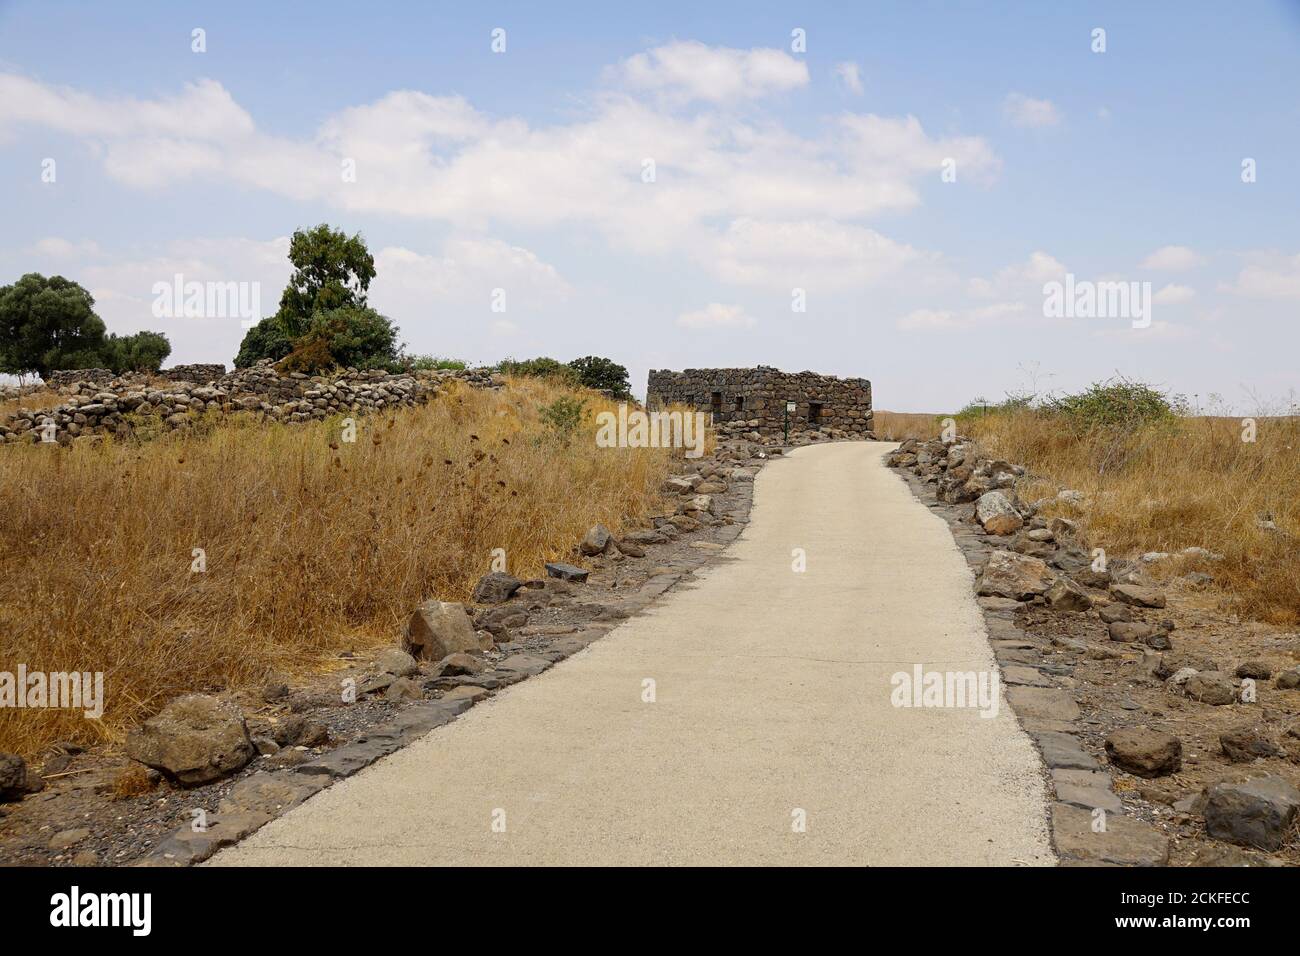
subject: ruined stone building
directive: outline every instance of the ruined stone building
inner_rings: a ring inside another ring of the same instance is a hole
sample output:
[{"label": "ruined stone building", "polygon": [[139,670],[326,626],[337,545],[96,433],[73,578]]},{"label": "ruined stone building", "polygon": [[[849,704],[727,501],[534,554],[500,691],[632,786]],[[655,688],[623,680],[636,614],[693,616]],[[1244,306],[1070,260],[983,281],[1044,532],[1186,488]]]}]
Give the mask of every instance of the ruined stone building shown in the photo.
[{"label": "ruined stone building", "polygon": [[851,433],[869,435],[872,431],[871,384],[865,379],[842,379],[808,372],[786,373],[772,367],[760,366],[747,369],[688,369],[684,371],[651,370],[648,377],[647,406],[654,409],[678,403],[712,414],[714,423],[739,422],[758,422],[754,429],[764,435],[781,434],[785,428],[787,403],[794,402],[794,409],[788,413],[790,431],[836,428]]}]

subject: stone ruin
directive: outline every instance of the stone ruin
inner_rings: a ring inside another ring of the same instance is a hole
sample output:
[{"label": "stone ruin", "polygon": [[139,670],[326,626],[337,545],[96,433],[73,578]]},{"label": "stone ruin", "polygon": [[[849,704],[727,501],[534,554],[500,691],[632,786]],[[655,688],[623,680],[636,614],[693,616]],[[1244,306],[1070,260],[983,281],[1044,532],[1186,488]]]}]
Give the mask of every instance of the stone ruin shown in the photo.
[{"label": "stone ruin", "polygon": [[422,404],[441,392],[446,381],[454,379],[474,388],[500,388],[501,379],[486,370],[437,370],[395,374],[349,368],[328,376],[279,372],[268,359],[226,374],[222,365],[178,366],[154,375],[132,373],[118,377],[97,369],[54,374],[47,384],[53,387],[56,375],[64,402],[53,408],[21,409],[0,419],[0,443],[55,441],[60,444],[101,439],[102,435],[130,436],[144,424],[149,431],[192,427],[200,416],[245,414],[285,423],[321,420],[337,414],[367,414],[385,409]]},{"label": "stone ruin", "polygon": [[[863,379],[843,379],[808,372],[786,373],[772,367],[760,366],[748,369],[688,369],[684,371],[651,370],[648,378],[647,407],[660,408],[673,404],[683,404],[710,415],[715,426],[722,434],[741,434],[752,439],[781,440],[788,429],[793,444],[830,439],[874,439],[870,381]],[[795,407],[787,413],[787,402]]]}]

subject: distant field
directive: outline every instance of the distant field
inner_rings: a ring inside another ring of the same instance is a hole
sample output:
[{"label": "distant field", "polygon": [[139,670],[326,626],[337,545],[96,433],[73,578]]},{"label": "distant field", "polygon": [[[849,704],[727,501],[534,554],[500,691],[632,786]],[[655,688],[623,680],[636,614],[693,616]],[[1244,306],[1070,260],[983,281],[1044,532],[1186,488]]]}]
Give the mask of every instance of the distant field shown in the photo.
[{"label": "distant field", "polygon": [[910,438],[927,439],[937,437],[940,429],[938,422],[942,416],[936,414],[908,413],[874,410],[873,415],[874,431],[877,439],[884,441],[900,441]]},{"label": "distant field", "polygon": [[[492,549],[504,548],[512,574],[540,577],[544,561],[564,557],[595,521],[615,531],[638,522],[654,508],[671,459],[667,450],[597,448],[589,430],[567,444],[548,435],[537,409],[572,391],[525,378],[498,392],[463,388],[424,407],[360,420],[356,443],[339,443],[339,421],[286,425],[231,422],[199,434],[67,449],[27,444],[0,449],[0,625],[7,663],[44,671],[104,671],[108,712],[99,723],[71,711],[0,709],[0,750],[29,753],[51,741],[96,732],[111,740],[142,715],[182,692],[259,682],[268,672],[310,669],[341,650],[393,642],[413,607],[423,599],[465,600],[478,577],[490,570]],[[191,571],[196,547],[206,552],[206,572]],[[614,408],[587,391],[588,408]]]}]

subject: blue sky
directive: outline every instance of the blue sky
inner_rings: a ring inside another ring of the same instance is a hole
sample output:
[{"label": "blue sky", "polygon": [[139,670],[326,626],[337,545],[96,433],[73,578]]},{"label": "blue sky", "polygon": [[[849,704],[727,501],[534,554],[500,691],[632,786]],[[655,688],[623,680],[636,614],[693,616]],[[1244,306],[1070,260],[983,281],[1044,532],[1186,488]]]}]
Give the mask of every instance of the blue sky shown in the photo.
[{"label": "blue sky", "polygon": [[[282,256],[292,230],[324,221],[365,236],[380,265],[371,300],[398,323],[411,350],[491,362],[503,356],[607,354],[627,365],[640,392],[647,368],[764,364],[871,378],[878,408],[935,410],[1029,386],[1066,391],[1120,373],[1250,411],[1295,389],[1300,272],[1300,186],[1293,170],[1300,154],[1300,4],[1279,0],[1232,4],[1188,3],[567,4],[545,11],[523,4],[0,4],[0,282],[30,271],[64,274],[88,286],[113,331],[159,328],[172,338],[175,361],[230,361],[243,330],[235,317],[155,318],[152,285],[182,271],[186,280],[261,283],[262,312],[272,311],[288,270]],[[1044,318],[1042,285],[1068,272],[1081,281],[1151,282],[1155,297],[1149,328],[1121,318]],[[193,28],[206,30],[207,52],[191,52]],[[1242,183],[1241,161],[1256,160],[1257,181]],[[505,53],[489,49],[495,27],[506,29]],[[44,158],[57,160],[56,182],[41,181]],[[807,311],[791,311],[792,289],[805,290]],[[341,182],[338,165],[351,158],[357,181]],[[491,311],[492,289],[505,289],[506,311]],[[806,52],[790,49],[793,29],[806,31]],[[1106,30],[1105,53],[1090,49],[1096,27]],[[940,178],[943,160],[955,160],[956,183]],[[655,159],[655,181],[642,181],[644,159]]]}]

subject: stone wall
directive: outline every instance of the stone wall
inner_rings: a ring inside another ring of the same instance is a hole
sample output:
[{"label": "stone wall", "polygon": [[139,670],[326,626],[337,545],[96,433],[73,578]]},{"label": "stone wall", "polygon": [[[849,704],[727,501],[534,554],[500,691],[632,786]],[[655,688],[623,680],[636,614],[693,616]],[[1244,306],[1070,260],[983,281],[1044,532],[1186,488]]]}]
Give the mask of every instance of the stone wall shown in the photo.
[{"label": "stone wall", "polygon": [[161,371],[160,375],[172,381],[187,381],[203,384],[207,384],[221,378],[227,373],[224,364],[201,364],[177,365]]},{"label": "stone wall", "polygon": [[[473,387],[499,387],[500,379],[480,370],[421,372],[413,375],[349,369],[335,375],[309,376],[302,373],[280,374],[267,359],[252,367],[239,369],[200,385],[188,380],[169,381],[165,376],[127,375],[104,382],[84,378],[61,385],[66,401],[55,408],[23,409],[0,420],[0,443],[39,442],[48,434],[60,444],[110,434],[125,438],[145,427],[148,432],[191,427],[201,415],[253,414],[274,421],[293,423],[349,414],[362,415],[385,409],[421,404],[440,392],[445,381],[456,378]],[[43,426],[55,425],[53,433]]]},{"label": "stone wall", "polygon": [[832,430],[872,438],[871,384],[865,379],[842,379],[808,372],[786,373],[772,367],[761,366],[750,369],[688,369],[684,371],[650,370],[646,403],[651,408],[680,403],[712,415],[718,426],[741,425],[761,435],[783,435],[786,423],[786,402],[795,402],[795,410],[789,414],[789,431]]}]

